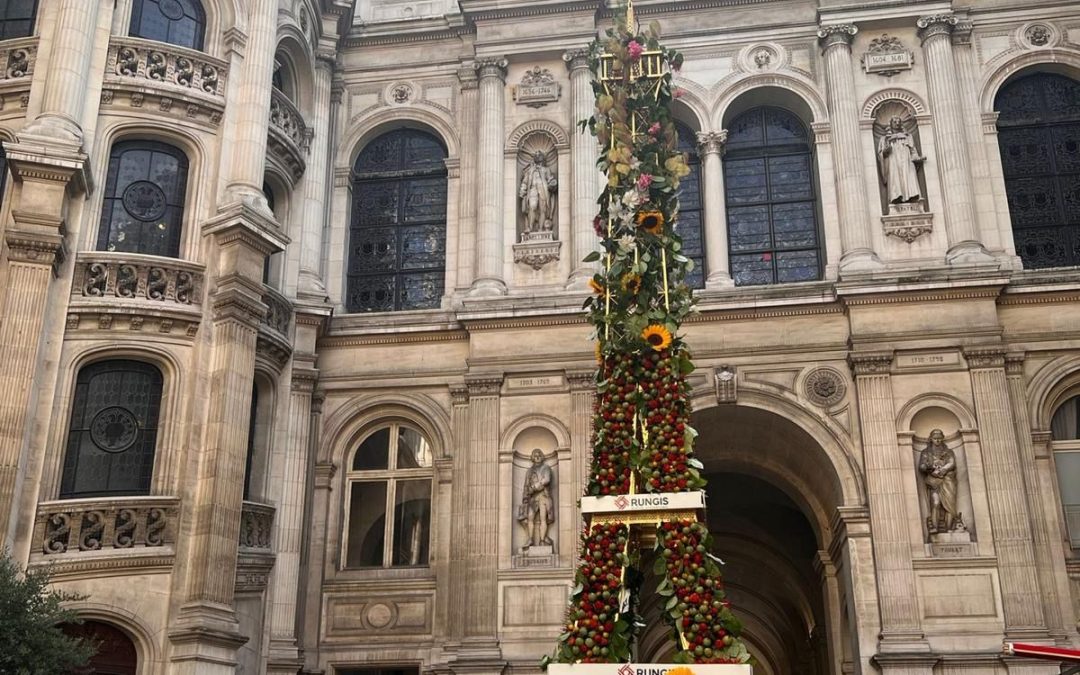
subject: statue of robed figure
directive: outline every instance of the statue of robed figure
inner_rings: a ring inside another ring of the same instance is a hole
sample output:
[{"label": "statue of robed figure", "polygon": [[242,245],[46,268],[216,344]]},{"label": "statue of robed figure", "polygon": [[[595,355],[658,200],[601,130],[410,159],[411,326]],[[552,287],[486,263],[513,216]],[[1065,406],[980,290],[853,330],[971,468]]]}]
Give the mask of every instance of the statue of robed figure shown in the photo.
[{"label": "statue of robed figure", "polygon": [[921,197],[921,189],[918,177],[918,166],[925,161],[916,148],[914,137],[904,129],[904,125],[900,116],[893,115],[886,130],[879,140],[877,151],[880,166],[882,183],[886,186],[888,203],[899,204],[919,201]]}]

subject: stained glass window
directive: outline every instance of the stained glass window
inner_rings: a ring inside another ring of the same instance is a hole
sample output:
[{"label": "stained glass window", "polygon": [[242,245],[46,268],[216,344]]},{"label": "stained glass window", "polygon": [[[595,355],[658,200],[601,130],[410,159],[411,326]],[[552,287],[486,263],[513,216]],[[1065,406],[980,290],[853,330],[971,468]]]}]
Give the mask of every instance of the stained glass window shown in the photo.
[{"label": "stained glass window", "polygon": [[33,34],[38,2],[34,0],[7,0],[0,3],[0,39],[4,40],[31,36]]},{"label": "stained glass window", "polygon": [[731,270],[736,286],[814,281],[821,277],[821,261],[817,201],[810,137],[804,124],[792,112],[774,107],[758,107],[741,114],[729,124],[724,168],[726,205]]},{"label": "stained glass window", "polygon": [[346,306],[353,313],[438,308],[443,297],[445,272],[447,176],[445,165],[446,150],[440,141],[430,134],[412,129],[402,129],[382,135],[367,145],[355,161],[353,181]]},{"label": "stained glass window", "polygon": [[179,149],[163,143],[150,141],[119,142],[114,146],[110,157],[99,229],[98,250],[119,251],[174,257],[178,257],[183,216],[188,165],[186,156]]},{"label": "stained glass window", "polygon": [[199,50],[203,49],[206,18],[202,5],[198,0],[133,0],[129,33],[133,36]]},{"label": "stained glass window", "polygon": [[1026,268],[1045,268],[1080,265],[1080,82],[1058,74],[1039,73],[1018,79],[1002,88],[997,96],[995,108],[999,111],[998,130],[999,145],[1016,250]]},{"label": "stained glass window", "polygon": [[60,491],[60,498],[72,498],[148,494],[150,487],[155,452],[162,391],[162,375],[155,366],[142,362],[126,360],[111,360],[91,364],[81,369],[77,377],[70,416],[67,445]]},{"label": "stained glass window", "polygon": [[703,288],[705,277],[705,257],[703,237],[703,203],[700,159],[698,154],[695,134],[685,125],[677,124],[679,150],[687,154],[690,173],[680,181],[679,209],[676,227],[683,243],[682,254],[694,261],[694,268],[685,280],[691,288]]}]

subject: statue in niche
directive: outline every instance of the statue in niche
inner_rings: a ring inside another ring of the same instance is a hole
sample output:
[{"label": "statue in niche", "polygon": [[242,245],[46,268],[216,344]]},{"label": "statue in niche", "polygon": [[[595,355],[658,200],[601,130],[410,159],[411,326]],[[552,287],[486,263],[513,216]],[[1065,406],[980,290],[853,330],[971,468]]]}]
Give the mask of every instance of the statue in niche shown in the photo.
[{"label": "statue in niche", "polygon": [[944,443],[944,433],[939,429],[934,429],[930,434],[926,448],[920,453],[918,467],[926,490],[928,507],[927,526],[929,534],[966,531],[959,508],[959,502],[956,455]]},{"label": "statue in niche", "polygon": [[532,155],[531,162],[522,169],[522,178],[519,188],[519,197],[521,201],[521,212],[524,217],[524,232],[526,236],[541,233],[551,233],[554,227],[554,216],[556,201],[554,193],[557,187],[557,180],[547,165],[545,154],[537,149]]},{"label": "statue in niche", "polygon": [[892,115],[889,119],[888,126],[880,136],[878,143],[878,154],[882,183],[886,186],[887,200],[891,204],[903,204],[917,202],[922,198],[918,174],[918,169],[925,159],[917,149],[913,135],[906,130],[903,119],[898,115]]},{"label": "statue in niche", "polygon": [[530,458],[532,463],[524,478],[522,500],[518,507],[517,519],[526,532],[526,542],[522,549],[522,553],[529,553],[531,548],[546,547],[541,553],[550,554],[553,541],[548,535],[549,529],[554,520],[554,503],[551,484],[553,479],[552,469],[546,464],[543,451],[537,448],[532,451]]}]

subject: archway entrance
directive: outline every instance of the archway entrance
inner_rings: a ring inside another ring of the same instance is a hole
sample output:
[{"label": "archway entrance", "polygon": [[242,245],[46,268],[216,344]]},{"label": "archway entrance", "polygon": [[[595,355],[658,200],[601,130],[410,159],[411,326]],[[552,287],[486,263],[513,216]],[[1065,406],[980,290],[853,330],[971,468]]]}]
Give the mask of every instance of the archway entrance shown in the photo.
[{"label": "archway entrance", "polygon": [[[725,562],[723,570],[729,599],[744,625],[744,640],[758,662],[754,675],[841,675],[843,662],[852,662],[853,644],[843,609],[848,585],[840,580],[827,552],[832,548],[831,517],[844,502],[843,484],[828,454],[804,429],[776,413],[746,406],[721,406],[698,411],[693,418],[699,436],[695,447],[709,480],[707,521],[715,541],[714,553]],[[646,587],[644,612],[649,624],[639,643],[639,659],[649,662],[664,662],[674,652],[669,630],[660,617],[661,606]]]},{"label": "archway entrance", "polygon": [[84,639],[99,644],[97,653],[91,659],[86,669],[77,672],[81,674],[108,675],[136,675],[138,671],[138,659],[135,645],[127,634],[110,624],[89,620],[79,624],[69,624],[62,627],[67,635]]}]

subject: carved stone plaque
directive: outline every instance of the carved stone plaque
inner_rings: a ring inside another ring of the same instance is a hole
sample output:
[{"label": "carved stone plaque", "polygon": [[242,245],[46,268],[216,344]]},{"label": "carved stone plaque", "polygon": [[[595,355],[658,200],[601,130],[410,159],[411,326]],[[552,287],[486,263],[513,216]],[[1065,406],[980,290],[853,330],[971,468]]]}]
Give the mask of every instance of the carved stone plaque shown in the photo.
[{"label": "carved stone plaque", "polygon": [[884,34],[882,36],[871,41],[869,48],[863,55],[861,61],[866,73],[878,74],[888,77],[912,68],[913,62],[913,53],[905,47],[898,38]]},{"label": "carved stone plaque", "polygon": [[514,98],[517,104],[535,108],[542,107],[549,103],[558,101],[561,93],[561,85],[557,83],[550,70],[536,66],[525,73],[520,83],[514,87]]}]

